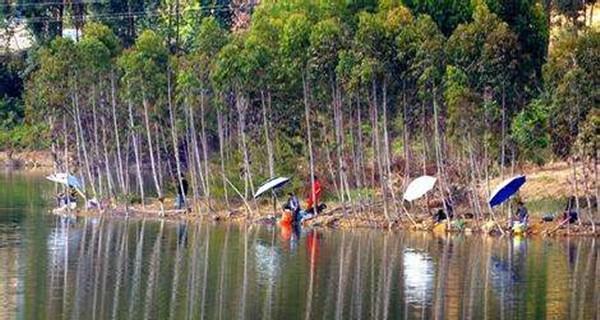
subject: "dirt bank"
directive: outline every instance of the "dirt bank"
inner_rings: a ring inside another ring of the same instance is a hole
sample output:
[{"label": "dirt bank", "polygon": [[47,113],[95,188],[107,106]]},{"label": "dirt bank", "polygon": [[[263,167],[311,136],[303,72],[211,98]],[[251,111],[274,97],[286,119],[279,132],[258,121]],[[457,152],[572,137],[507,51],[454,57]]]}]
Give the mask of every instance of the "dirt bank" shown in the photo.
[{"label": "dirt bank", "polygon": [[0,168],[17,169],[50,169],[53,167],[53,163],[52,156],[50,151],[28,151],[16,152],[0,151]]},{"label": "dirt bank", "polygon": [[[414,232],[428,232],[439,235],[448,233],[469,235],[474,234],[503,236],[512,234],[509,221],[505,218],[498,218],[497,222],[487,218],[480,219],[458,215],[450,224],[446,222],[435,224],[429,216],[421,214],[412,216],[412,221],[404,214],[390,223],[380,212],[380,208],[374,208],[364,207],[362,211],[344,211],[342,207],[337,205],[332,205],[332,207],[316,217],[303,222],[302,226],[308,228],[322,228],[345,229],[368,228],[386,230],[404,230]],[[155,202],[144,207],[137,205],[128,207],[118,206],[100,211],[74,211],[73,214],[79,216],[98,216],[128,218],[139,218],[172,221],[206,221],[224,223],[245,223],[269,225],[277,226],[280,216],[273,213],[273,209],[268,205],[261,206],[251,214],[244,206],[229,210],[205,211],[205,206],[197,211],[189,210],[165,210],[164,215],[160,215],[159,205]],[[559,218],[549,222],[545,222],[539,217],[532,217],[526,234],[520,235],[561,237],[566,236],[589,236],[596,237],[600,236],[600,221],[596,222],[597,227],[584,217],[578,223],[561,225]],[[173,204],[169,200],[163,205],[167,208],[172,208]]]}]

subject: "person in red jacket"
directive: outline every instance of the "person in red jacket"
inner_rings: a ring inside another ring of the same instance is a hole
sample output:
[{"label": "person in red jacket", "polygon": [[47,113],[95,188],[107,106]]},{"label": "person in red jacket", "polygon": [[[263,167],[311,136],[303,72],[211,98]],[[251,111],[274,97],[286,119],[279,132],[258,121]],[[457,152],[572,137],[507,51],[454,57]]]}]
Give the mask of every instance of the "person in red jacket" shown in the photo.
[{"label": "person in red jacket", "polygon": [[322,190],[320,181],[316,175],[313,175],[313,181],[312,188],[309,192],[307,199],[307,207],[306,212],[319,213],[315,211],[317,211],[320,201],[321,194]]}]

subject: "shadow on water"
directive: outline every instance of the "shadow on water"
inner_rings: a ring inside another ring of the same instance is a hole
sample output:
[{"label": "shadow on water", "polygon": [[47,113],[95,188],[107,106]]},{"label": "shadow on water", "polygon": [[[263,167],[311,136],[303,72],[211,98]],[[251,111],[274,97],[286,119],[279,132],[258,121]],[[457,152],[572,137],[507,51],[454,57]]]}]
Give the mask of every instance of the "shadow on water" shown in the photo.
[{"label": "shadow on water", "polygon": [[591,319],[598,315],[600,263],[596,240],[584,238],[567,240],[452,236],[438,237],[425,233],[386,233],[379,231],[288,230],[274,227],[182,222],[174,223],[138,220],[91,218],[70,219],[48,215],[37,205],[26,205],[10,214],[23,216],[17,222],[0,219],[0,286],[0,318],[53,319],[75,318],[86,319],[320,319],[398,318],[415,319],[551,318]]}]

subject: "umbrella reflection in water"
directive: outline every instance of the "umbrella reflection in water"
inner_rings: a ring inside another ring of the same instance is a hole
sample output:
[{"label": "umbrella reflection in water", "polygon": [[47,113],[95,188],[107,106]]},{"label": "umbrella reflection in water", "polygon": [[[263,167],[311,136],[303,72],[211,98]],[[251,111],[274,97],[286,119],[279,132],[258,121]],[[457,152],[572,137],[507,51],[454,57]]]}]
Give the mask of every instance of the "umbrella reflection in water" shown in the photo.
[{"label": "umbrella reflection in water", "polygon": [[430,256],[426,253],[418,251],[409,248],[404,250],[403,256],[404,266],[404,280],[405,284],[404,289],[407,304],[408,303],[419,305],[427,305],[431,304],[433,298],[434,284],[434,277],[435,273],[433,261]]}]

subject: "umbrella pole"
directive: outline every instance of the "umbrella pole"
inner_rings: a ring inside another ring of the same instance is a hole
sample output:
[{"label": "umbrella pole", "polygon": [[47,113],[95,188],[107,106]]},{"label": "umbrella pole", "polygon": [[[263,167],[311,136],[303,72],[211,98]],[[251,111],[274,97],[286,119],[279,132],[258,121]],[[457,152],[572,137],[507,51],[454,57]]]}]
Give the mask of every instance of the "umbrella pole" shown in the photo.
[{"label": "umbrella pole", "polygon": [[497,220],[495,216],[495,214],[492,208],[488,202],[488,208],[491,214],[493,220],[499,229],[502,235],[505,235],[505,233],[502,227]]},{"label": "umbrella pole", "polygon": [[274,191],[272,191],[273,208],[273,213],[275,216],[276,212],[276,195]]}]

